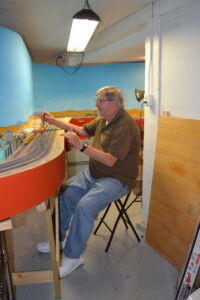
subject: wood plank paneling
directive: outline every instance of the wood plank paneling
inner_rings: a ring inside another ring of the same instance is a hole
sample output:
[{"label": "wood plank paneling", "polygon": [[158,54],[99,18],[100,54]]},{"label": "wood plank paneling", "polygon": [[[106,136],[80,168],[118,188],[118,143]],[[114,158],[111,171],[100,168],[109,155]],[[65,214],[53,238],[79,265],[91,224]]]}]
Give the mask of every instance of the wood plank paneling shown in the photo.
[{"label": "wood plank paneling", "polygon": [[164,257],[176,268],[180,271],[200,210],[200,120],[195,120],[162,116],[159,119],[153,178],[147,229],[146,238],[146,242],[159,253]]}]

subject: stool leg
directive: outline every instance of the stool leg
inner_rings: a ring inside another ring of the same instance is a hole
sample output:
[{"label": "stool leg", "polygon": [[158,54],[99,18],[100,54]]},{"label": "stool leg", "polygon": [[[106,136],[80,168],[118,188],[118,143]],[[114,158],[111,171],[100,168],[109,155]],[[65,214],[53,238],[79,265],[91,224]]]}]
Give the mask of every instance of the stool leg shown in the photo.
[{"label": "stool leg", "polygon": [[128,223],[133,231],[138,241],[140,241],[140,239],[133,225],[132,226],[132,222],[131,222],[129,217],[127,213],[126,212],[125,210],[124,213],[128,221]]},{"label": "stool leg", "polygon": [[111,235],[109,239],[108,243],[106,247],[105,252],[108,252],[109,248],[113,238],[115,232],[119,221],[121,217],[120,214],[119,214],[117,219],[115,223],[111,232]]},{"label": "stool leg", "polygon": [[100,227],[103,222],[110,231],[110,229],[104,222],[104,220],[110,208],[111,204],[109,204],[106,209],[106,210],[103,215],[98,225],[93,234],[95,235]]},{"label": "stool leg", "polygon": [[[122,203],[120,199],[119,198],[116,202],[115,200],[115,204],[119,212],[119,214],[117,218],[115,223],[111,232],[111,235],[109,239],[108,243],[106,247],[105,252],[108,252],[109,248],[113,238],[115,232],[120,219],[120,218],[122,219],[124,223],[126,228],[128,228],[127,223],[128,221],[128,225],[129,224],[136,235],[137,239],[139,238],[126,212],[125,211],[124,206],[127,202],[130,194],[128,194],[124,202],[124,205]],[[125,221],[123,214],[125,213],[127,220],[127,222]],[[120,208],[117,202],[119,202],[121,209]]]},{"label": "stool leg", "polygon": [[138,241],[140,241],[140,239],[130,219],[126,211],[128,210],[125,208],[125,206],[127,201],[123,202],[125,203],[123,205],[120,199],[119,199],[118,203],[119,201],[121,208],[120,215],[122,218],[123,214],[124,214],[126,218],[127,222],[131,228],[135,235]]},{"label": "stool leg", "polygon": [[117,201],[120,201],[120,199],[114,202],[117,208],[121,218],[124,223],[124,224],[126,228],[127,229],[128,229],[127,222],[124,217],[123,214],[122,212],[121,214],[121,210],[119,206],[118,205]]},{"label": "stool leg", "polygon": [[[114,202],[118,210],[118,211],[120,214],[126,228],[127,229],[128,229],[127,222],[127,221],[124,217],[122,212],[121,214],[121,210],[124,210],[127,202],[131,193],[128,193],[126,197],[123,204],[122,205],[121,199],[118,199],[118,200]],[[119,208],[118,204],[119,202],[120,206]]]}]

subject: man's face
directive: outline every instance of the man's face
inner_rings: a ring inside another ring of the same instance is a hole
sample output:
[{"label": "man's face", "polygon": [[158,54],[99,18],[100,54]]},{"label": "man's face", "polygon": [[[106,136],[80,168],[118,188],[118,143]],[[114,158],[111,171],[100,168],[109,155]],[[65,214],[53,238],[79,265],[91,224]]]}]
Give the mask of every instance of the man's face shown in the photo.
[{"label": "man's face", "polygon": [[106,97],[106,92],[104,91],[100,91],[97,96],[96,99],[96,106],[99,111],[100,115],[101,115],[107,120],[109,120],[115,113],[119,109],[117,105],[115,100],[109,101]]}]

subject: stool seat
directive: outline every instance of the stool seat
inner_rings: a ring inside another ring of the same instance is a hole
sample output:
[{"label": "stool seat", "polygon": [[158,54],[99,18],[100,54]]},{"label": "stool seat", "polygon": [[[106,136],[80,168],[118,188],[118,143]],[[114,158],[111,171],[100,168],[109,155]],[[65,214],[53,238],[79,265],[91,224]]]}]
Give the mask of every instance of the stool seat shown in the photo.
[{"label": "stool seat", "polygon": [[[127,203],[131,194],[131,192],[127,194],[124,201],[121,199],[116,200],[109,204],[107,207],[96,228],[94,231],[94,235],[96,235],[99,229],[102,224],[103,223],[110,232],[111,234],[109,240],[105,249],[105,252],[108,252],[109,249],[114,235],[117,228],[118,222],[119,224],[120,219],[122,220],[127,230],[129,225],[135,235],[135,236],[139,243],[140,242],[140,238],[135,229],[128,215],[127,211],[134,202],[141,202],[141,201],[137,199],[139,198],[140,194],[136,195],[129,205],[127,205]],[[116,207],[118,211],[118,215],[116,220],[112,229],[111,229],[105,221],[105,219],[107,215],[112,204],[114,204]]]}]

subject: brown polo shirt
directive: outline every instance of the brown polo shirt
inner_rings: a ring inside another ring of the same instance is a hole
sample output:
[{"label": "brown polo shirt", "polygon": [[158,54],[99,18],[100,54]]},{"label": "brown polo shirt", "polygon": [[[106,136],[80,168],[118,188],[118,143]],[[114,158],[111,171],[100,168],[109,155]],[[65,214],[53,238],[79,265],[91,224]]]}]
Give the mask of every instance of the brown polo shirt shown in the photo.
[{"label": "brown polo shirt", "polygon": [[83,127],[84,129],[90,137],[95,137],[93,138],[92,147],[97,149],[110,154],[118,158],[116,164],[112,167],[107,166],[97,161],[90,157],[89,164],[89,169],[93,177],[97,178],[108,177],[114,178],[120,180],[124,185],[128,185],[129,189],[131,190],[137,177],[138,173],[139,150],[140,148],[140,134],[139,129],[136,123],[130,115],[123,109],[121,109],[110,123],[106,125],[106,121],[103,117],[99,117],[93,121],[84,125]]}]

